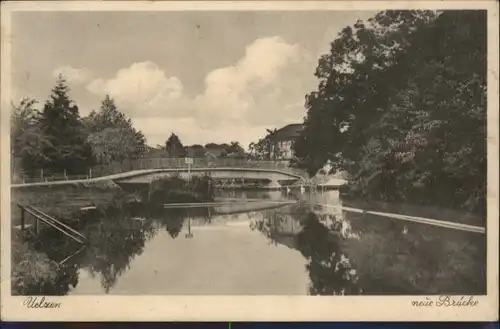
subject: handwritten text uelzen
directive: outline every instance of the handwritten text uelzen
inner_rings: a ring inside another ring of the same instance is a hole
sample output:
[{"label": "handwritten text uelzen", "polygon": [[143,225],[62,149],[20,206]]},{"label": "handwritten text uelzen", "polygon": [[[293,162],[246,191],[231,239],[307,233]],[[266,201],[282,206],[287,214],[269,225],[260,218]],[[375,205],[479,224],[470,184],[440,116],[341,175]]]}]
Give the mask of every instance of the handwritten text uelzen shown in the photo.
[{"label": "handwritten text uelzen", "polygon": [[30,297],[32,296],[28,297],[24,300],[23,305],[28,308],[59,308],[61,307],[61,303],[52,302],[48,301],[45,300],[45,297]]}]

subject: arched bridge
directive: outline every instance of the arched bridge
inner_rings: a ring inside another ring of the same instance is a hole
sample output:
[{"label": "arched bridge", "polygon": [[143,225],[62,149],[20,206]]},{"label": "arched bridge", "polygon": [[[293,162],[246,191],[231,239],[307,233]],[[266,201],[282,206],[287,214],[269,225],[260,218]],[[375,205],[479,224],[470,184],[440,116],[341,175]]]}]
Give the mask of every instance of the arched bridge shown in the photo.
[{"label": "arched bridge", "polygon": [[34,177],[17,173],[13,176],[11,187],[45,186],[54,185],[61,185],[75,183],[85,183],[99,181],[113,181],[121,185],[128,184],[146,184],[155,179],[177,174],[184,178],[195,175],[202,175],[209,174],[216,181],[231,181],[235,180],[241,182],[257,181],[259,187],[276,188],[280,187],[282,182],[291,183],[296,182],[306,177],[304,172],[290,167],[286,161],[273,161],[225,158],[219,159],[193,158],[190,165],[184,158],[151,158],[134,160],[129,163],[114,163],[90,168],[87,175],[80,175],[76,176],[66,175],[66,171],[59,173],[41,169],[38,177]]},{"label": "arched bridge", "polygon": [[289,184],[305,179],[307,185],[314,185],[327,187],[344,185],[346,181],[340,172],[332,177],[322,177],[325,179],[317,179],[313,183],[304,171],[290,167],[288,161],[274,161],[243,159],[215,159],[197,158],[191,159],[191,164],[187,164],[186,158],[151,158],[134,160],[128,163],[114,163],[89,168],[88,173],[83,175],[67,175],[65,169],[62,173],[41,169],[38,175],[32,176],[22,172],[12,171],[12,188],[20,187],[61,185],[77,183],[87,183],[101,181],[113,181],[119,184],[130,184],[135,183],[142,184],[151,182],[155,178],[164,177],[178,173],[183,177],[195,175],[210,174],[215,181],[237,181],[235,186],[230,183],[229,186],[237,187],[241,183],[248,185],[249,181],[257,182],[259,187],[274,189],[279,187],[284,183]]},{"label": "arched bridge", "polygon": [[118,177],[111,179],[120,186],[129,185],[148,184],[157,179],[177,175],[184,179],[194,176],[209,175],[214,181],[236,181],[240,182],[259,181],[259,187],[273,189],[281,188],[283,183],[290,184],[304,178],[301,175],[287,171],[276,169],[250,168],[228,168],[171,168],[144,170],[124,173]]}]

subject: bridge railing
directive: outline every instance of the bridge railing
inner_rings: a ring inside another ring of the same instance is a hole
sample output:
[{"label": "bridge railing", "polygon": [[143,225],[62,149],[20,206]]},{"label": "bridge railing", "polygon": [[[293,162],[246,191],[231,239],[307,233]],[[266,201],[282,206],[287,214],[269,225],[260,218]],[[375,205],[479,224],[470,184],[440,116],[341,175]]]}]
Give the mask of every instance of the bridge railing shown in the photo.
[{"label": "bridge railing", "polygon": [[[242,158],[219,158],[215,159],[203,158],[193,158],[190,167],[194,169],[199,168],[254,168],[274,170],[279,170],[297,175],[304,176],[305,174],[303,171],[289,167],[289,161],[275,161],[257,160]],[[185,158],[145,158],[135,160],[125,165],[119,166],[115,168],[103,168],[107,175],[126,171],[136,170],[159,169],[175,169],[186,168],[188,167]],[[100,175],[102,171],[96,168],[93,173],[96,175]]]},{"label": "bridge railing", "polygon": [[[95,178],[129,171],[155,169],[179,169],[188,167],[185,158],[144,158],[95,166],[89,169],[86,174],[74,175],[69,175],[64,172],[52,172],[41,170],[31,173],[20,171],[13,172],[11,183],[16,184],[44,182],[68,180],[77,180]],[[254,160],[243,158],[219,158],[215,159],[203,158],[193,158],[190,167],[194,169],[197,168],[239,168],[243,169],[248,168],[275,170],[279,170],[288,173],[305,177],[304,171],[289,167],[289,161],[283,161]]]}]

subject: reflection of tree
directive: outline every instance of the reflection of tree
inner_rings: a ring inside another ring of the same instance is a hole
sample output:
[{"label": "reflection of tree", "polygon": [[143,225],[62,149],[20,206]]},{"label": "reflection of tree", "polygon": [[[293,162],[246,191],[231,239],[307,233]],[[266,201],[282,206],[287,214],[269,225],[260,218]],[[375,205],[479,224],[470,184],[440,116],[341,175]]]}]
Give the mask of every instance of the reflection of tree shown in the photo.
[{"label": "reflection of tree", "polygon": [[[319,295],[358,294],[361,290],[358,285],[356,272],[352,267],[349,259],[342,254],[338,242],[339,236],[330,231],[328,227],[322,224],[317,216],[299,205],[278,211],[265,211],[260,218],[255,218],[251,223],[250,227],[261,232],[274,244],[280,243],[299,250],[308,261],[307,268],[311,281],[310,294]],[[298,233],[294,233],[294,227],[284,226],[290,221],[298,222],[302,228]]]},{"label": "reflection of tree", "polygon": [[166,222],[166,229],[170,236],[174,239],[178,236],[182,229],[184,221],[185,218],[180,216],[169,216],[169,217]]},{"label": "reflection of tree", "polygon": [[12,273],[12,295],[66,295],[71,286],[75,287],[78,282],[78,276],[76,267],[72,266],[59,266],[57,262],[49,258],[47,254],[41,251],[30,241],[25,241],[22,243],[13,243]]},{"label": "reflection of tree", "polygon": [[213,210],[208,207],[204,207],[200,208],[169,208],[159,212],[155,214],[157,218],[159,224],[166,229],[170,236],[175,239],[179,234],[182,230],[185,220],[190,217],[194,219],[200,218],[206,223],[211,223],[212,215]]},{"label": "reflection of tree", "polygon": [[339,234],[342,238],[347,239],[360,239],[360,235],[355,231],[352,228],[351,222],[342,213],[334,214],[327,214],[319,212],[315,212],[315,214],[318,218],[323,224],[332,231]]},{"label": "reflection of tree", "polygon": [[277,237],[279,233],[282,224],[286,219],[285,215],[275,211],[266,211],[262,213],[262,217],[255,217],[253,221],[250,222],[250,228],[253,230],[257,230],[269,239],[270,243],[277,245],[278,244]]},{"label": "reflection of tree", "polygon": [[[13,250],[12,289],[14,295],[63,295],[67,294],[71,287],[75,287],[78,282],[78,267],[73,264],[58,265],[58,261],[60,261],[75,249],[75,244],[70,242],[61,240],[60,234],[42,228],[39,238],[29,237],[21,243],[13,243]],[[57,241],[63,241],[65,244],[58,244]]]},{"label": "reflection of tree", "polygon": [[358,287],[356,272],[352,267],[349,260],[341,252],[337,238],[324,225],[320,223],[317,216],[312,213],[306,219],[302,230],[297,237],[297,242],[298,248],[302,255],[308,259],[309,263],[307,267],[311,281],[310,292],[313,295],[357,294],[361,292],[359,285]]},{"label": "reflection of tree", "polygon": [[154,233],[154,229],[150,220],[137,220],[133,218],[121,208],[122,211],[108,208],[107,216],[98,218],[95,222],[87,224],[82,232],[88,239],[90,245],[86,248],[85,257],[86,265],[91,273],[100,273],[101,277],[101,283],[107,294],[116,282],[117,278],[127,270],[131,261],[135,256],[142,253],[147,237],[150,238]]},{"label": "reflection of tree", "polygon": [[[72,215],[70,224],[87,238],[89,245],[78,254],[63,265],[58,265],[59,262],[76,252],[81,246],[54,229],[43,226],[36,242],[33,246],[35,252],[25,257],[19,256],[17,262],[22,263],[24,267],[17,267],[20,280],[16,281],[17,292],[21,294],[37,294],[60,295],[67,294],[71,286],[75,287],[78,282],[78,270],[83,267],[88,269],[91,276],[100,275],[102,288],[108,293],[117,281],[118,277],[128,270],[130,263],[135,256],[141,254],[147,240],[155,236],[158,227],[150,217],[154,217],[157,224],[167,230],[172,238],[176,238],[182,229],[184,220],[190,216],[194,218],[201,218],[206,222],[210,222],[212,210],[208,208],[180,209],[146,209],[137,204],[128,204],[122,196],[118,196],[106,205],[92,212],[83,212]],[[28,275],[27,271],[36,272],[32,281]]]},{"label": "reflection of tree", "polygon": [[294,238],[300,227],[300,219],[283,208],[277,211],[266,211],[254,217],[250,224],[250,228],[253,230],[257,230],[267,237],[271,243],[277,245],[278,243],[286,245],[290,247],[290,244],[294,244]]},{"label": "reflection of tree", "polygon": [[[154,236],[155,228],[149,219],[132,217],[131,213],[138,214],[140,209],[124,204],[120,198],[116,198],[104,207],[100,208],[93,212],[74,214],[72,219],[79,218],[78,222],[72,223],[77,230],[87,237],[88,245],[82,252],[70,260],[57,270],[60,277],[59,285],[76,283],[78,268],[86,267],[92,275],[100,274],[102,287],[108,292],[114,285],[118,277],[127,270],[132,259],[137,255],[142,253],[146,241]],[[39,248],[45,252],[49,258],[60,261],[73,253],[81,246],[73,242],[55,230],[50,228],[42,230],[39,240],[44,241]]]}]

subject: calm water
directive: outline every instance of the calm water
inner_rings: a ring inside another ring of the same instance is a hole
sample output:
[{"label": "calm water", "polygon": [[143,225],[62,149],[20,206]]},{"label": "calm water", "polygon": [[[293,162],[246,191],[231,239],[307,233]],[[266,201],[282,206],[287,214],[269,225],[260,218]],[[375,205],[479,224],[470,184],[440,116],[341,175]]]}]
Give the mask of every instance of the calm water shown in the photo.
[{"label": "calm water", "polygon": [[337,191],[324,192],[287,195],[282,192],[229,192],[219,196],[227,203],[217,206],[162,210],[154,214],[120,208],[82,218],[78,229],[89,239],[90,245],[82,249],[51,231],[39,248],[58,262],[70,257],[59,266],[57,283],[53,289],[52,294],[125,294],[192,295],[196,294],[249,295],[415,294],[485,294],[485,235],[441,228],[399,220],[342,211],[340,198]]}]

